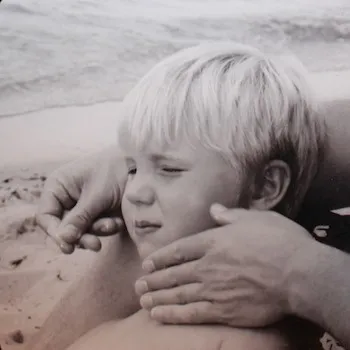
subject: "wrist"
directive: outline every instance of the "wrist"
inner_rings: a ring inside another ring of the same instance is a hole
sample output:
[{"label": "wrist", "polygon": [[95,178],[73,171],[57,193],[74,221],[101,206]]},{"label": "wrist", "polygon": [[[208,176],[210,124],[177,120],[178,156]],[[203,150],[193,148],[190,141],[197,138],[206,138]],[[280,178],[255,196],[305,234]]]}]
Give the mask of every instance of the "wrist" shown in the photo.
[{"label": "wrist", "polygon": [[323,313],[323,306],[331,296],[327,292],[327,286],[330,282],[328,279],[330,262],[334,257],[334,249],[309,238],[293,256],[288,267],[287,278],[287,296],[289,311],[292,314],[302,318],[307,319],[325,328],[325,317]]},{"label": "wrist", "polygon": [[347,316],[349,297],[348,268],[350,261],[349,256],[345,253],[335,248],[320,243],[311,239],[309,243],[305,243],[301,249],[295,254],[288,269],[288,292],[287,290],[289,309],[290,313],[313,322],[336,336],[340,340],[345,341],[348,333]]}]

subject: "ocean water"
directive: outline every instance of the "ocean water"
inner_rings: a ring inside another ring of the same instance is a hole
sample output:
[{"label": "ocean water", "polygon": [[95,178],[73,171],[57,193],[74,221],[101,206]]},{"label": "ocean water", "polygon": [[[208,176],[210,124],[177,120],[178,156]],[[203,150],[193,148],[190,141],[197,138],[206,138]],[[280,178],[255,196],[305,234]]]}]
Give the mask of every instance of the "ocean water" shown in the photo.
[{"label": "ocean water", "polygon": [[178,49],[204,41],[233,40],[257,46],[266,50],[296,54],[311,71],[350,69],[350,0],[344,0],[103,0],[2,0],[0,4],[0,116],[9,116],[52,107],[90,104],[110,100],[120,100],[135,82],[155,63]]}]

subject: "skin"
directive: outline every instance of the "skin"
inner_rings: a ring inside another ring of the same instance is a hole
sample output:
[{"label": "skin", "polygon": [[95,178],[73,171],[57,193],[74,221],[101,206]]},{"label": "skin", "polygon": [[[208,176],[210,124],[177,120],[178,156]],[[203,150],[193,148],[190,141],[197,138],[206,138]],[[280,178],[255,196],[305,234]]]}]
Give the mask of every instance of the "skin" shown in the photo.
[{"label": "skin", "polygon": [[[115,145],[99,153],[69,163],[54,171],[47,180],[38,206],[37,222],[56,243],[65,254],[71,254],[78,245],[97,252],[101,249],[101,240],[96,235],[101,237],[119,232],[123,225],[119,218],[107,219],[108,216],[116,217],[121,216],[120,203],[121,194],[124,189],[127,171],[123,160],[117,151]],[[106,215],[104,219],[98,220],[102,213]],[[93,235],[89,234],[91,230]]]},{"label": "skin", "polygon": [[[102,250],[97,254],[88,274],[74,282],[67,292],[54,308],[44,323],[41,329],[29,342],[24,344],[28,350],[58,350],[65,349],[77,339],[90,330],[107,321],[128,317],[140,309],[139,299],[134,292],[134,281],[143,274],[140,268],[140,259],[133,243],[127,235],[120,234],[104,238]],[[67,328],[67,319],[72,321]]]},{"label": "skin", "polygon": [[[50,177],[44,190],[37,218],[40,225],[56,239],[64,235],[75,238],[71,242],[78,243],[83,232],[92,225],[98,227],[93,233],[100,235],[102,226],[104,233],[116,234],[114,219],[104,219],[93,225],[94,221],[104,212],[116,210],[118,198],[114,197],[121,189],[120,184],[115,192],[105,187],[101,188],[102,172],[96,172],[91,176],[91,166],[96,164],[99,158],[111,153],[108,149],[100,155],[86,159],[77,164],[69,164],[59,170],[55,176]],[[327,318],[330,330],[345,344],[349,344],[350,340],[343,327],[348,321],[347,309],[350,287],[346,285],[349,279],[345,275],[350,265],[347,255],[314,241],[310,237],[308,244],[314,254],[308,261],[300,275],[304,277],[299,281],[300,299],[297,314],[311,318],[322,326]],[[333,101],[324,105],[329,129],[329,144],[324,165],[309,191],[302,212],[306,213],[311,210],[316,210],[321,207],[331,209],[347,206],[350,193],[348,182],[350,174],[350,149],[346,147],[350,132],[350,104],[348,100]],[[249,241],[252,234],[264,233],[264,240],[256,240],[262,244],[251,251],[251,256],[274,257],[274,252],[284,248],[288,256],[293,253],[293,249],[287,250],[301,242],[305,244],[304,231],[298,224],[291,227],[289,222],[277,217],[279,225],[275,225],[276,216],[268,212],[260,213],[250,212],[242,219],[237,220],[237,209],[221,215],[213,215],[220,221],[232,221],[231,226],[224,226],[221,231],[240,233],[242,247]],[[93,275],[86,276],[86,292],[91,299],[97,295],[103,305],[108,304],[107,300],[114,293],[118,293],[115,282],[119,278],[109,271],[109,275],[104,293],[98,294]],[[61,333],[61,338],[73,340],[101,321],[97,318],[93,323],[94,313],[100,314],[97,307],[90,314],[91,324],[77,327],[74,334],[65,334],[58,322],[51,322],[52,333],[57,334]],[[210,249],[214,243],[218,255],[225,244],[218,239],[217,230],[208,232],[203,254],[207,261],[213,262],[215,255],[209,255]],[[267,240],[273,240],[275,235],[288,233],[288,245],[282,241],[270,251],[261,250]],[[86,308],[89,304],[88,299],[81,299],[81,295],[74,295],[73,288],[69,298],[73,298],[76,309]],[[231,323],[242,322],[239,315],[249,304],[242,304],[239,310],[232,308]],[[109,303],[105,321],[112,318],[111,312],[113,308],[115,316],[120,311],[118,303]],[[68,318],[75,315],[71,308],[62,303],[60,310],[55,310]],[[121,179],[125,170],[120,159],[115,164],[109,163],[110,167],[118,165],[114,171]],[[262,300],[266,309],[274,309],[274,301],[265,296]],[[182,312],[182,320],[185,322],[193,319],[193,312]],[[69,216],[62,217],[63,210],[69,210],[76,201],[80,204],[71,210]],[[130,255],[131,249],[126,247],[119,252],[124,258]],[[320,255],[325,256],[317,266],[310,261],[312,257],[317,260]],[[195,260],[200,256],[195,251],[187,253]],[[286,295],[282,299],[287,299],[288,284],[281,292]],[[319,314],[310,317],[310,310],[319,310]],[[271,266],[278,266],[278,260],[271,259]],[[42,341],[34,349],[45,348]],[[116,186],[114,180],[109,179],[109,186]],[[195,243],[201,246],[202,236]],[[344,300],[337,305],[333,305],[336,300]],[[240,274],[245,275],[244,263]],[[255,324],[255,318],[246,321]],[[76,225],[73,231],[68,224]],[[337,283],[329,283],[329,281],[338,279]],[[229,302],[234,306],[235,297]],[[76,182],[85,185],[75,187]],[[317,283],[313,283],[316,275],[318,276]],[[41,332],[41,340],[46,338]],[[50,320],[55,318],[55,311]],[[105,202],[110,203],[106,209]],[[68,193],[72,200],[68,200]],[[344,288],[337,288],[340,284]],[[176,305],[168,309],[175,309]],[[220,264],[215,267],[220,269]]]},{"label": "skin", "polygon": [[[230,207],[238,207],[241,203],[242,182],[234,168],[217,153],[206,149],[198,143],[194,147],[182,142],[177,146],[168,147],[160,153],[158,148],[152,147],[145,152],[138,151],[132,147],[128,147],[125,151],[125,158],[128,172],[128,176],[122,200],[122,212],[127,230],[135,244],[142,260],[150,254],[176,240],[216,226],[215,222],[210,215],[209,208],[213,202],[219,202]],[[144,233],[136,224],[141,221],[148,221],[161,226],[154,228],[154,232]]]},{"label": "skin", "polygon": [[[205,229],[215,227],[216,224],[209,211],[212,202],[217,202],[232,206],[239,206],[242,195],[242,182],[231,165],[215,152],[206,149],[198,144],[194,147],[184,143],[161,152],[150,149],[145,153],[131,148],[124,151],[128,175],[122,201],[122,212],[126,227],[141,259],[172,242]],[[73,345],[72,349],[84,349],[93,344],[103,343],[106,349],[117,341],[121,344],[121,334],[127,348],[137,348],[135,341],[142,339],[143,348],[153,348],[151,340],[157,338],[163,340],[165,344],[172,343],[176,349],[180,346],[173,341],[175,335],[170,328],[163,328],[158,323],[150,322],[148,312],[140,311],[129,320],[129,318],[93,330]],[[236,330],[232,333],[230,327],[217,327],[209,332],[209,326],[200,331],[213,341],[212,345],[207,344],[208,349],[216,347],[216,342],[230,346],[241,346],[247,349],[255,349],[258,345],[264,344],[264,349],[278,349],[287,346],[288,342],[283,333],[275,330]],[[253,193],[255,200],[249,199],[249,206],[272,206],[284,196],[290,181],[288,167],[282,162],[273,161],[265,170],[271,174],[269,181],[270,185],[271,178],[277,182],[273,192],[267,191],[260,187],[261,193]],[[201,347],[205,338],[191,337],[193,331],[191,326],[174,328],[184,333],[186,346]],[[135,222],[145,220],[158,223],[161,227],[152,232],[144,232],[135,226]],[[143,325],[137,328],[139,337],[125,336],[124,324],[131,324],[134,330],[138,323]],[[133,294],[133,290],[124,283],[120,292],[124,295]],[[112,264],[105,263],[105,269],[101,271],[105,274]],[[198,284],[194,283],[191,288],[196,289]],[[52,346],[50,341],[46,341],[48,346]],[[207,163],[212,165],[208,170]],[[75,286],[79,291],[83,288]],[[183,198],[189,198],[184,203]],[[151,329],[147,328],[150,323]]]},{"label": "skin", "polygon": [[[214,151],[210,151],[198,144],[194,147],[184,142],[160,152],[152,147],[146,151],[139,151],[131,147],[125,150],[125,156],[128,172],[128,176],[122,201],[122,213],[128,232],[136,247],[141,259],[182,238],[191,236],[198,231],[213,228],[216,224],[209,211],[212,202],[218,202],[235,207],[241,206],[242,190],[242,182],[232,166]],[[285,334],[280,329],[252,330],[235,329],[225,326],[165,326],[153,321],[146,310],[142,310],[128,318],[104,324],[85,335],[68,349],[75,350],[94,348],[103,343],[105,349],[114,349],[117,343],[119,348],[138,349],[142,345],[143,349],[183,348],[208,349],[228,349],[232,347],[246,349],[292,349]],[[289,183],[289,174],[287,170],[284,177],[270,176],[278,182],[273,188],[279,193],[262,190],[262,193],[253,193],[252,197],[258,200],[249,199],[249,206],[261,205],[263,193],[267,195],[262,202],[270,206],[278,198],[282,198],[288,186],[280,186],[279,181]],[[187,286],[195,294],[200,295],[201,284],[192,279]],[[271,162],[270,173],[279,175],[281,166],[280,162]],[[148,230],[138,227],[137,223],[144,221],[159,225]],[[178,338],[184,339],[180,345]],[[145,307],[143,299],[140,306]],[[133,336],[137,328],[137,337]],[[210,169],[206,164],[211,164]]]},{"label": "skin", "polygon": [[[274,349],[279,350],[292,348],[287,344],[287,340],[275,330],[253,330],[233,329],[226,326],[200,325],[202,326],[161,325],[150,318],[147,312],[143,310],[122,321],[111,321],[93,330],[73,344],[68,350],[86,350],[100,348],[103,343],[103,349],[149,349],[155,350],[170,349],[168,350],[189,349],[214,350],[215,349],[227,350],[232,349]],[[135,336],[135,329],[137,329],[137,336]]]},{"label": "skin", "polygon": [[[138,290],[141,300],[147,296],[147,300],[152,300],[151,313],[153,319],[163,323],[204,323],[219,319],[222,323],[234,326],[265,326],[282,317],[284,313],[296,315],[314,322],[334,335],[346,348],[350,346],[349,339],[347,309],[349,294],[348,270],[344,269],[350,262],[349,255],[329,246],[323,245],[310,238],[302,227],[276,213],[237,209],[218,212],[214,210],[216,219],[226,226],[226,231],[217,230],[215,240],[211,240],[211,231],[203,232],[201,244],[192,237],[177,241],[158,251],[147,258],[143,265],[150,273],[142,277],[136,284],[142,282],[143,288]],[[201,284],[196,294],[197,302],[192,303],[193,293],[183,282],[190,283],[192,278]],[[337,286],[333,296],[329,301],[328,289],[330,284]],[[239,261],[246,261],[244,276],[241,274]],[[216,277],[221,271],[225,271],[225,283]],[[249,261],[253,252],[262,254],[256,259]],[[234,242],[228,239],[228,233],[235,231]],[[189,261],[196,266],[190,270],[185,268]],[[264,245],[259,244],[260,235],[264,236]],[[248,235],[252,238],[248,241],[244,238]],[[178,285],[174,287],[174,281],[178,281]],[[263,292],[266,287],[270,292]],[[245,249],[241,250],[243,241]],[[226,259],[233,256],[235,260]],[[206,273],[200,273],[206,268]],[[323,300],[328,300],[325,306]]]},{"label": "skin", "polygon": [[[185,303],[192,296],[185,292],[186,285],[165,292],[174,278],[174,264],[181,264],[189,260],[196,260],[201,267],[214,266],[213,275],[230,266],[233,276],[235,270],[233,266],[239,267],[239,261],[245,261],[248,257],[240,256],[241,252],[251,252],[250,256],[261,256],[256,262],[261,274],[271,271],[279,271],[276,281],[284,282],[279,288],[264,286],[270,291],[276,291],[275,294],[265,294],[265,298],[261,297],[261,292],[254,283],[245,286],[252,293],[245,307],[233,309],[223,322],[235,325],[267,325],[280,317],[274,301],[276,294],[282,296],[284,313],[294,314],[313,321],[334,335],[345,347],[350,347],[347,307],[349,300],[350,281],[347,272],[350,265],[350,259],[348,255],[336,249],[320,244],[309,237],[303,228],[274,213],[230,211],[224,210],[214,213],[220,223],[232,225],[221,231],[222,235],[216,234],[214,240],[209,232],[204,245],[193,237],[187,241],[177,242],[151,256],[146,265],[156,265],[156,273],[142,280],[151,285],[150,290],[144,288],[138,295],[147,294],[149,300],[154,292],[153,305],[168,304],[168,306],[153,312],[153,317],[160,322],[187,322],[194,313],[196,318],[191,318],[191,322],[202,322],[208,319],[217,317],[207,310],[199,310],[196,304]],[[333,209],[349,206],[350,188],[348,181],[350,174],[349,158],[350,154],[349,148],[345,146],[350,136],[350,103],[346,101],[339,101],[325,105],[325,113],[331,115],[333,119],[328,119],[329,133],[329,145],[326,152],[325,161],[318,176],[310,189],[303,206],[301,214],[316,210]],[[227,299],[225,309],[235,306],[234,301],[238,302],[239,290],[235,299],[233,286],[229,293],[231,299]],[[253,247],[250,243],[259,240],[255,235],[263,235],[265,245]],[[225,250],[228,256],[237,257],[237,265],[221,258]],[[181,281],[187,278],[189,272],[183,269],[175,276]],[[235,245],[230,244],[226,238],[229,232],[235,232]],[[247,275],[247,269],[242,275],[256,283],[256,277]],[[287,262],[290,269],[275,270],[275,266],[286,266]],[[157,275],[160,273],[161,286],[157,288]],[[177,262],[169,260],[172,255],[179,258]],[[225,284],[230,285],[230,278],[226,278]],[[222,300],[225,296],[221,294],[216,300]],[[349,214],[345,209],[338,214]],[[271,262],[265,261],[264,256],[269,257]],[[258,302],[254,304],[254,294]],[[165,293],[168,297],[164,303]],[[238,269],[237,274],[244,272]],[[212,281],[213,277],[205,276]],[[235,278],[231,279],[232,286]]]}]

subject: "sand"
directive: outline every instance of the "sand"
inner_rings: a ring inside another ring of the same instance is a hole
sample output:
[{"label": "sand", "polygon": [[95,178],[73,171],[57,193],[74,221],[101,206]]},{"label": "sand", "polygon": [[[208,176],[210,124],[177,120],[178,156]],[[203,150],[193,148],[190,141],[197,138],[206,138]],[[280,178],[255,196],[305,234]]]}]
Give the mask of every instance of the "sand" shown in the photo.
[{"label": "sand", "polygon": [[80,250],[77,254],[66,256],[62,255],[51,240],[36,224],[34,218],[37,202],[47,175],[51,172],[51,166],[37,166],[26,170],[18,171],[12,174],[5,172],[0,172],[0,322],[0,344],[3,349],[21,348],[21,344],[26,342],[34,333],[38,331],[52,308],[70,284],[87,267],[93,253]]},{"label": "sand", "polygon": [[[35,223],[34,217],[38,200],[47,176],[58,166],[71,159],[102,149],[107,146],[113,144],[118,117],[118,103],[111,102],[85,107],[75,107],[42,111],[0,120],[0,344],[2,349],[21,349],[40,328],[54,306],[60,299],[71,283],[89,266],[94,253],[81,250],[69,256],[61,254],[56,246]],[[313,75],[313,83],[318,95],[324,100],[329,101],[350,98],[350,71],[343,72],[329,72]]]}]

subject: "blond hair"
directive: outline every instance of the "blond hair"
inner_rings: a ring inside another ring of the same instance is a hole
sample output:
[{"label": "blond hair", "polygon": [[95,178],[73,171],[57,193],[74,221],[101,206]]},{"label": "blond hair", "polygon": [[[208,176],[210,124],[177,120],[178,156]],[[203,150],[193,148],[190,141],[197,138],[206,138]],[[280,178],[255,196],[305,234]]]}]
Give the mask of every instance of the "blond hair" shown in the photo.
[{"label": "blond hair", "polygon": [[241,169],[241,175],[244,176],[250,172],[258,172],[267,161],[274,159],[284,160],[290,167],[292,176],[290,187],[279,209],[284,214],[290,216],[295,214],[316,172],[322,155],[325,138],[325,126],[320,116],[316,115],[316,105],[306,78],[306,72],[298,61],[290,58],[267,55],[256,49],[247,46],[230,43],[200,45],[180,51],[159,63],[147,74],[138,83],[125,98],[122,104],[121,122],[118,135],[120,143],[131,142],[139,149],[146,149],[151,143],[163,147],[184,140],[190,143],[194,140],[199,141],[203,146],[216,151]]}]

